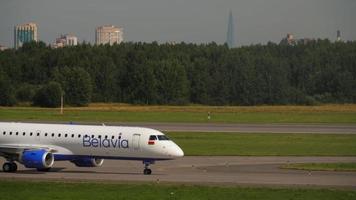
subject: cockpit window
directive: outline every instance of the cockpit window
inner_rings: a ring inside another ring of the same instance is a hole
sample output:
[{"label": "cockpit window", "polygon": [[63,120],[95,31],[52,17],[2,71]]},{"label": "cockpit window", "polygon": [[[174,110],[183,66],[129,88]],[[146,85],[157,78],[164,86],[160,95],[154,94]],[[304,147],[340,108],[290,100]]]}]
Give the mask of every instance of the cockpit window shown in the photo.
[{"label": "cockpit window", "polygon": [[155,135],[151,135],[149,138],[149,140],[157,140],[157,137]]},{"label": "cockpit window", "polygon": [[170,140],[167,136],[163,135],[159,135],[157,136],[159,140]]}]

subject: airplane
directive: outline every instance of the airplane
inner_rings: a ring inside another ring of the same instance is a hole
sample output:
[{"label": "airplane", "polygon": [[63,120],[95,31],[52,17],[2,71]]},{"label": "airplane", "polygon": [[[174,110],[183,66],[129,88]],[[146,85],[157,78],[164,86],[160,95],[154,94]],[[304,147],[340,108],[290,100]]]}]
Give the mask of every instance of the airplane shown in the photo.
[{"label": "airplane", "polygon": [[54,161],[69,161],[79,167],[100,167],[103,163],[105,159],[130,160],[138,160],[143,162],[144,166],[143,174],[148,175],[153,173],[149,166],[157,161],[174,159],[185,156],[181,148],[160,131],[148,128],[137,127],[80,125],[64,124],[19,123],[15,122],[0,122],[0,155],[7,160],[3,165],[3,172],[17,172],[17,166],[16,161],[22,164],[27,168],[33,168],[39,171],[49,171],[53,167]]}]

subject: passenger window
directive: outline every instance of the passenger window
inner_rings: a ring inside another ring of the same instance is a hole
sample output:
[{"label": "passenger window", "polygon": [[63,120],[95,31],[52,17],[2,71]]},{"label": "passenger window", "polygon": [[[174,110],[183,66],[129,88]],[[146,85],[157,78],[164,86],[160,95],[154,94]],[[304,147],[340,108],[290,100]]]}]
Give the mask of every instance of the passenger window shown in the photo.
[{"label": "passenger window", "polygon": [[61,137],[61,134],[59,132],[58,137]]},{"label": "passenger window", "polygon": [[40,133],[37,133],[37,136],[40,136]]},{"label": "passenger window", "polygon": [[48,133],[45,133],[46,138],[48,135]]},{"label": "passenger window", "polygon": [[121,139],[121,135],[117,138],[120,139]]},{"label": "passenger window", "polygon": [[25,136],[25,132],[23,132],[23,136]]},{"label": "passenger window", "polygon": [[18,132],[16,132],[16,135],[18,135]]},{"label": "passenger window", "polygon": [[79,134],[78,137],[79,138],[82,136]]},{"label": "passenger window", "polygon": [[10,132],[10,135],[12,135],[12,132]]},{"label": "passenger window", "polygon": [[34,134],[31,132],[30,135],[31,136]]},{"label": "passenger window", "polygon": [[6,133],[6,131],[4,131],[3,134],[4,136]]},{"label": "passenger window", "polygon": [[71,137],[74,138],[74,134],[72,134]]},{"label": "passenger window", "polygon": [[68,137],[68,134],[65,134],[65,137]]},{"label": "passenger window", "polygon": [[151,135],[149,138],[149,140],[157,140],[157,137],[155,135]]},{"label": "passenger window", "polygon": [[101,138],[101,135],[99,135],[98,138]]},{"label": "passenger window", "polygon": [[90,136],[93,138],[94,138],[94,135]]},{"label": "passenger window", "polygon": [[53,132],[51,136],[54,137],[55,134]]}]

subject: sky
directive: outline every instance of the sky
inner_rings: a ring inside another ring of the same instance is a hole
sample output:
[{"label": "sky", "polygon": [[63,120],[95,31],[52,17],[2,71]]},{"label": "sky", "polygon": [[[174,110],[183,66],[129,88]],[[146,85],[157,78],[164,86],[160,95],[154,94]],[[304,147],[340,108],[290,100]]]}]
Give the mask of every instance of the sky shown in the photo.
[{"label": "sky", "polygon": [[214,42],[222,45],[226,40],[229,11],[233,12],[235,32],[235,41],[237,45],[264,44],[270,41],[278,43],[288,33],[292,33],[295,38],[327,38],[335,41],[337,29],[341,30],[343,40],[356,40],[356,0],[350,0],[0,0],[0,44],[13,48],[13,31],[15,25],[33,22],[38,23],[39,33],[39,39],[47,43],[51,43],[62,34],[70,33],[76,35],[80,41],[94,42],[95,36],[95,28],[102,25],[111,24],[122,27],[124,31],[124,41],[143,42],[149,42],[156,41],[160,43],[169,42],[205,43]]}]

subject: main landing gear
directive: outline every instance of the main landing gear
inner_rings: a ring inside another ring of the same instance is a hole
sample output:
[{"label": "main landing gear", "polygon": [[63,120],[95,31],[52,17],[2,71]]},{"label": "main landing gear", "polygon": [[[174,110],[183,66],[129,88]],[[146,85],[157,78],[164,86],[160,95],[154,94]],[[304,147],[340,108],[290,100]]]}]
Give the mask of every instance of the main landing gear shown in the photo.
[{"label": "main landing gear", "polygon": [[3,172],[16,172],[17,170],[17,164],[14,162],[5,162],[3,165]]},{"label": "main landing gear", "polygon": [[48,172],[52,169],[50,168],[37,168],[37,171],[42,172]]},{"label": "main landing gear", "polygon": [[150,164],[154,164],[154,161],[143,161],[143,162],[145,166],[144,171],[143,170],[144,175],[148,175],[152,174],[152,171],[149,167]]}]

